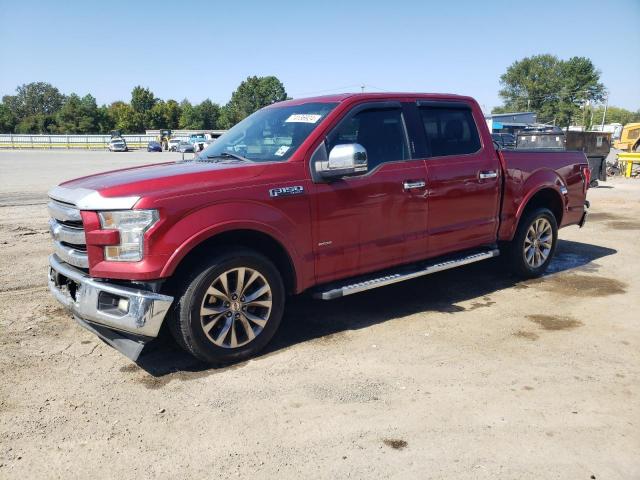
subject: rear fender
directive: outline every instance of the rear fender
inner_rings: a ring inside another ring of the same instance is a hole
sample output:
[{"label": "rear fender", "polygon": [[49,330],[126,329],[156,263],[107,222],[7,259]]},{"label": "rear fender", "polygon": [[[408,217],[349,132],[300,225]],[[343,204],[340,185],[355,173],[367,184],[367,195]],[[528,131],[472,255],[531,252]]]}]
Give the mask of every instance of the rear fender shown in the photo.
[{"label": "rear fender", "polygon": [[[499,240],[509,241],[513,238],[519,222],[522,216],[533,197],[540,192],[544,190],[550,190],[556,195],[556,205],[558,205],[562,216],[567,212],[568,202],[568,197],[563,193],[562,189],[566,187],[565,183],[558,173],[551,169],[545,169],[536,170],[528,176],[518,191],[514,191],[510,192],[512,196],[510,203],[518,205],[514,213],[503,218],[499,234]],[[557,218],[559,227],[563,218]],[[549,208],[554,210],[550,204]],[[507,202],[504,202],[505,207]]]}]

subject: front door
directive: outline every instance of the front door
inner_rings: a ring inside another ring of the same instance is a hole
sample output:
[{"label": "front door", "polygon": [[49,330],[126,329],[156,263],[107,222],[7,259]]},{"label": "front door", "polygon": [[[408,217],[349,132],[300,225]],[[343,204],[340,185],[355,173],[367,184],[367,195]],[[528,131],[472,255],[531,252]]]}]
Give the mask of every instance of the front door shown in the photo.
[{"label": "front door", "polygon": [[338,144],[359,143],[366,149],[368,158],[368,172],[359,176],[348,177],[329,183],[316,184],[312,202],[316,263],[316,274],[319,282],[347,277],[377,270],[424,257],[427,249],[426,228],[427,213],[424,160],[413,160],[409,149],[404,118],[400,104],[390,107],[388,103],[377,105],[369,103],[352,109],[327,137],[327,151]]}]

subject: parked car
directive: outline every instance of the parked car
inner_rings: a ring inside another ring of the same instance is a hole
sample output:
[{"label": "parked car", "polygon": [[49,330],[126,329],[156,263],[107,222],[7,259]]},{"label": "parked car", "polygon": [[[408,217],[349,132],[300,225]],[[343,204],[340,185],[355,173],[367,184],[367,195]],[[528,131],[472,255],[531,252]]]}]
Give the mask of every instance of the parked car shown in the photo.
[{"label": "parked car", "polygon": [[149,152],[162,152],[162,147],[160,143],[156,141],[151,141],[148,143],[147,150]]},{"label": "parked car", "polygon": [[[478,103],[470,97],[433,94],[362,93],[290,100],[265,107],[237,124],[193,160],[113,171],[68,181],[50,190],[49,212],[55,252],[49,259],[49,289],[72,312],[80,323],[131,358],[137,358],[145,342],[157,336],[164,322],[182,348],[198,358],[213,363],[237,361],[257,354],[271,339],[281,323],[287,296],[308,291],[320,299],[329,300],[502,255],[515,273],[527,279],[545,273],[556,251],[558,228],[585,224],[590,170],[583,152],[496,150]],[[381,297],[394,292],[380,291]]]},{"label": "parked car", "polygon": [[178,145],[176,149],[177,152],[184,153],[194,153],[194,145],[190,143],[185,141],[181,141]]},{"label": "parked car", "polygon": [[191,134],[189,138],[189,142],[193,145],[195,151],[197,152],[203,150],[205,147],[207,140],[206,136],[203,134]]},{"label": "parked car", "polygon": [[515,135],[508,133],[492,133],[491,136],[494,142],[496,142],[501,149],[506,149],[515,148],[516,144],[516,139]]},{"label": "parked car", "polygon": [[128,151],[128,148],[126,142],[123,138],[112,138],[109,143],[108,146],[109,151],[114,152],[124,152]]},{"label": "parked car", "polygon": [[173,138],[169,140],[168,145],[168,150],[171,151],[176,151],[176,150],[178,146],[181,142],[181,140],[177,138]]}]

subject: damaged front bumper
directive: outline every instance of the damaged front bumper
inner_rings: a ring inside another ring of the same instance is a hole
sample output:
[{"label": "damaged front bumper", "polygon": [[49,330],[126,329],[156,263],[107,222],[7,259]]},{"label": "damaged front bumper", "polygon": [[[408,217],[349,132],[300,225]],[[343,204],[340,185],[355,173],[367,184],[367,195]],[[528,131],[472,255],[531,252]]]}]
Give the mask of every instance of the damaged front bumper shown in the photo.
[{"label": "damaged front bumper", "polygon": [[158,335],[165,317],[173,301],[173,297],[136,288],[122,286],[118,284],[94,279],[83,272],[63,262],[55,255],[50,255],[49,260],[49,289],[59,302],[67,308],[81,325],[88,329],[128,357],[135,361],[146,343]]}]

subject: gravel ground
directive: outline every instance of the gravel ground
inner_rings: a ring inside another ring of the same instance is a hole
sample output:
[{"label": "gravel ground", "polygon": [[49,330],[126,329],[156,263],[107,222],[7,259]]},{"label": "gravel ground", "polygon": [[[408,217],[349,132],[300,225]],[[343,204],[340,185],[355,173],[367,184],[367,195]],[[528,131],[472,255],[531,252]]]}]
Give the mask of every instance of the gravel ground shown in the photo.
[{"label": "gravel ground", "polygon": [[191,359],[166,339],[158,339],[137,366],[74,323],[50,296],[45,286],[46,258],[50,250],[45,203],[47,189],[61,180],[111,168],[177,158],[175,154],[80,152],[4,152],[0,152],[0,343],[0,478],[129,478],[136,474],[146,478],[410,478],[627,479],[640,477],[640,261],[640,180],[614,179],[589,192],[593,212],[584,228],[570,227],[561,231],[558,254],[547,277],[522,283],[504,274],[495,263],[486,262],[331,302],[292,298],[281,329],[269,350],[256,359],[222,369],[212,369]]}]

